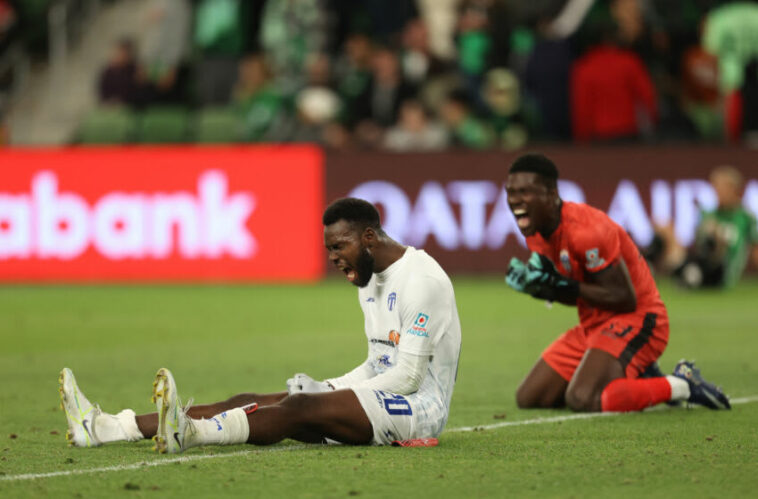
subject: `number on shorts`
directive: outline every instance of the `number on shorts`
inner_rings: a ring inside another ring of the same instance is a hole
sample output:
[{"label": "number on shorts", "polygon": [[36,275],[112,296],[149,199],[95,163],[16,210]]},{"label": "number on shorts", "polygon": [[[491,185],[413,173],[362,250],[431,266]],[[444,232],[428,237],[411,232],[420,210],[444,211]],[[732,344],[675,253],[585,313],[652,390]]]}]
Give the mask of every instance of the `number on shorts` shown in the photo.
[{"label": "number on shorts", "polygon": [[393,394],[389,394],[382,392],[385,410],[391,415],[412,415],[412,410],[409,403],[404,396]]}]

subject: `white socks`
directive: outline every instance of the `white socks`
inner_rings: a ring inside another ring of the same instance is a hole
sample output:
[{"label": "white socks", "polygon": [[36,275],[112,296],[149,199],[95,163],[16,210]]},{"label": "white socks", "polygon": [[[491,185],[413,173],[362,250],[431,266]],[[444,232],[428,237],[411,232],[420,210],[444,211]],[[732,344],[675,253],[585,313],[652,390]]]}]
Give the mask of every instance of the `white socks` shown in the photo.
[{"label": "white socks", "polygon": [[143,435],[137,427],[135,412],[130,409],[126,409],[115,415],[102,412],[94,418],[94,433],[96,437],[100,442],[104,443],[116,441],[138,441],[144,439]]},{"label": "white socks", "polygon": [[189,434],[185,436],[184,448],[202,445],[230,445],[234,444],[245,443],[249,436],[249,426],[247,416],[243,408],[236,408],[218,414],[210,419],[193,419],[191,424],[194,426],[195,430],[194,434]]},{"label": "white socks", "polygon": [[678,377],[670,375],[664,376],[669,383],[671,387],[671,401],[685,401],[689,399],[690,395],[690,390],[688,382]]},{"label": "white socks", "polygon": [[[249,436],[249,427],[246,412],[241,408],[236,408],[219,414],[210,419],[192,419],[191,424],[195,431],[190,430],[185,438],[184,448],[210,444],[227,445],[245,443]],[[138,441],[145,438],[138,428],[135,413],[132,409],[126,409],[115,415],[102,412],[94,418],[94,434],[99,442],[104,443],[119,441]]]}]

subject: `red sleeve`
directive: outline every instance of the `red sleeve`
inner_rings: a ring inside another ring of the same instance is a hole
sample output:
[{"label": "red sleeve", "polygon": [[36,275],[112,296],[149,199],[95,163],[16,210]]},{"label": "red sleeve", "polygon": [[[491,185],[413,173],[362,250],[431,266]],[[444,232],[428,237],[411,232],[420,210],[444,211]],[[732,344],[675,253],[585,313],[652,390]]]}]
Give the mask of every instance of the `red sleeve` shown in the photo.
[{"label": "red sleeve", "polygon": [[617,227],[608,220],[598,217],[587,221],[580,229],[573,232],[572,243],[572,252],[575,258],[580,264],[585,272],[593,273],[604,269],[619,259],[621,248]]},{"label": "red sleeve", "polygon": [[591,138],[592,132],[592,121],[593,113],[591,108],[592,104],[591,90],[584,80],[584,66],[580,63],[574,63],[571,72],[571,84],[570,88],[571,96],[571,113],[573,137],[577,140],[587,140]]}]

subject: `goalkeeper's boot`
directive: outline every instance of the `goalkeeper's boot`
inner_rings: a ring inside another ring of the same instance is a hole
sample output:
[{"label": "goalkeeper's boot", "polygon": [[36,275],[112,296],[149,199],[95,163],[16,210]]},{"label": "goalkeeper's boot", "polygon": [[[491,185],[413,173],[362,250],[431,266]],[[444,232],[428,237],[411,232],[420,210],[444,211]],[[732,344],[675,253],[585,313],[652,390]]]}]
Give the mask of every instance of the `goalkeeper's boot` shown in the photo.
[{"label": "goalkeeper's boot", "polygon": [[158,427],[157,432],[153,439],[155,443],[154,450],[161,453],[179,453],[188,447],[186,440],[196,433],[191,419],[186,413],[189,409],[189,404],[183,409],[177,393],[175,381],[170,371],[163,367],[157,372],[153,387],[152,401],[156,404],[158,416]]},{"label": "goalkeeper's boot", "polygon": [[69,445],[80,447],[93,447],[101,445],[95,434],[95,420],[101,413],[99,406],[92,405],[80,390],[73,374],[69,368],[64,368],[59,375],[59,390],[62,408],[66,415],[68,426],[66,437]]},{"label": "goalkeeper's boot", "polygon": [[683,359],[676,366],[674,370],[673,375],[687,381],[690,389],[690,396],[687,403],[702,405],[714,410],[719,409],[731,409],[730,403],[728,398],[720,388],[704,380],[700,373],[700,369],[695,367],[694,362],[690,362]]}]

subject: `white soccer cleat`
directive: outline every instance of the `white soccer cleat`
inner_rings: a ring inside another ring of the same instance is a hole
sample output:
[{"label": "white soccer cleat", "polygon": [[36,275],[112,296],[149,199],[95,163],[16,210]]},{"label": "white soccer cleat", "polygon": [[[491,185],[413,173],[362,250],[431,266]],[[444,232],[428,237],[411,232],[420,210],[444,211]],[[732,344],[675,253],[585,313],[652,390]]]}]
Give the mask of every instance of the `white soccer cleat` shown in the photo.
[{"label": "white soccer cleat", "polygon": [[94,421],[101,413],[100,407],[92,405],[80,390],[73,374],[69,368],[64,368],[59,375],[59,390],[62,408],[66,415],[68,426],[66,437],[69,445],[80,447],[95,447],[102,444],[96,437],[94,430]]},{"label": "white soccer cleat", "polygon": [[155,443],[154,450],[161,453],[181,453],[185,448],[184,442],[186,437],[196,433],[190,417],[185,413],[189,408],[189,403],[186,408],[182,408],[178,396],[175,382],[171,373],[168,369],[162,368],[157,372],[153,387],[152,401],[156,404],[158,416],[158,427],[157,432],[153,439]]}]

